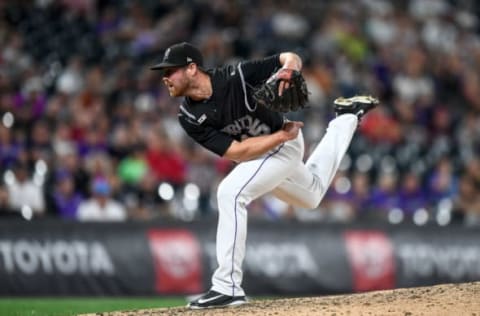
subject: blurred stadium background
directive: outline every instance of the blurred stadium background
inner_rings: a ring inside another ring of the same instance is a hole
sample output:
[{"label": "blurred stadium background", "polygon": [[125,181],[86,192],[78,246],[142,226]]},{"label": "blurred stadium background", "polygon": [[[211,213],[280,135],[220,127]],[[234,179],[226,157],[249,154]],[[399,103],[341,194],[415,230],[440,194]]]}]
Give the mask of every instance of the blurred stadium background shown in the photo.
[{"label": "blurred stadium background", "polygon": [[368,94],[380,97],[381,106],[365,118],[321,206],[314,210],[295,209],[267,195],[249,206],[249,248],[247,252],[245,286],[254,295],[314,295],[440,283],[480,280],[480,98],[480,5],[474,0],[347,1],[197,0],[128,1],[74,0],[0,1],[0,273],[2,297],[23,296],[186,295],[206,290],[214,263],[214,240],[216,224],[215,187],[234,164],[211,154],[190,141],[176,122],[178,100],[169,98],[158,74],[148,68],[161,58],[164,48],[175,42],[190,41],[202,49],[208,68],[288,50],[297,52],[305,59],[304,73],[311,91],[310,109],[288,115],[304,122],[307,153],[322,136],[327,123],[332,117],[331,102],[335,97]]}]

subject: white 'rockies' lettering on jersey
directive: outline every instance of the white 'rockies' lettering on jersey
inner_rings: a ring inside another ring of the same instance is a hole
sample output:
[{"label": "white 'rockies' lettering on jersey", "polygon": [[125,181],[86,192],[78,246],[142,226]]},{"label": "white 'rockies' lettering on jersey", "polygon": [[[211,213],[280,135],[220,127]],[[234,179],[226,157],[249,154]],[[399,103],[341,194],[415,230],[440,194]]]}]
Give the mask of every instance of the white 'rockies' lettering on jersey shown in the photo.
[{"label": "white 'rockies' lettering on jersey", "polygon": [[250,137],[255,136],[270,134],[271,128],[266,124],[261,122],[258,118],[254,118],[250,115],[246,115],[236,120],[232,123],[224,127],[221,131],[233,136],[240,135],[245,135]]}]

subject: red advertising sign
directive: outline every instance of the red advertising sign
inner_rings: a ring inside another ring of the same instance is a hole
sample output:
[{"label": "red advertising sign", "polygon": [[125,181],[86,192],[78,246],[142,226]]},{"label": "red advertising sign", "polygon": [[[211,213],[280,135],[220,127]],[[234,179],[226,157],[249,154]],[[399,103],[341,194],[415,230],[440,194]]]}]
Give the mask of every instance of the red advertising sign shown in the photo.
[{"label": "red advertising sign", "polygon": [[385,289],[390,289],[395,287],[395,268],[393,251],[393,247],[388,237],[385,233],[378,231],[348,231],[344,233],[348,260],[352,268],[353,286],[354,291],[365,291]]},{"label": "red advertising sign", "polygon": [[175,294],[198,293],[202,291],[202,272],[201,249],[195,236],[187,230],[173,229],[157,230],[153,229],[148,231],[148,236],[151,252],[154,260],[155,274],[155,287],[157,292],[163,294]]}]

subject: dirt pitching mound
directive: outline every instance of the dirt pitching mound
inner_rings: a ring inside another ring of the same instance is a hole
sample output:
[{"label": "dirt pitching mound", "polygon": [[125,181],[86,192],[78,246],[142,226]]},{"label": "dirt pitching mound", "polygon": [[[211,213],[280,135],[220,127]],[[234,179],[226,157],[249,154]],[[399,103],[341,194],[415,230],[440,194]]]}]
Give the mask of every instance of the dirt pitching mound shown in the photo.
[{"label": "dirt pitching mound", "polygon": [[154,316],[158,315],[177,316],[234,316],[249,316],[253,315],[280,316],[310,316],[314,315],[331,316],[377,315],[382,316],[398,315],[405,316],[412,315],[451,316],[480,316],[480,282],[452,284],[413,288],[371,292],[359,294],[331,296],[252,301],[248,304],[233,308],[202,310],[189,310],[185,308],[167,308],[92,314],[87,315],[92,316]]}]

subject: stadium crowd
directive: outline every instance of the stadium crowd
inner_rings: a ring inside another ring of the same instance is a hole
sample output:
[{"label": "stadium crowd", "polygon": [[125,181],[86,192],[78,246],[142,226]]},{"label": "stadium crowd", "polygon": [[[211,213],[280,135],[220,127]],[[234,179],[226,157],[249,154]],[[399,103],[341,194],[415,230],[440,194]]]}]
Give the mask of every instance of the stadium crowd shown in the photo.
[{"label": "stadium crowd", "polygon": [[218,181],[235,165],[209,153],[188,139],[177,122],[178,101],[169,97],[158,73],[148,68],[160,58],[165,47],[176,42],[189,41],[199,46],[204,54],[207,68],[288,50],[298,52],[304,59],[304,73],[311,91],[309,109],[288,115],[306,122],[304,132],[308,151],[322,136],[327,123],[332,117],[331,101],[336,97],[370,93],[381,99],[380,107],[364,118],[336,177],[318,211],[293,209],[268,195],[250,204],[250,217],[292,220],[350,221],[364,219],[377,219],[392,222],[413,221],[419,225],[433,221],[443,226],[453,221],[471,225],[480,224],[480,41],[479,6],[476,1],[417,0],[393,2],[384,0],[339,1],[205,0],[126,1],[64,0],[0,1],[0,215],[21,216],[27,219],[53,217],[71,220],[142,220],[160,218],[191,220],[215,215],[214,197]]}]

